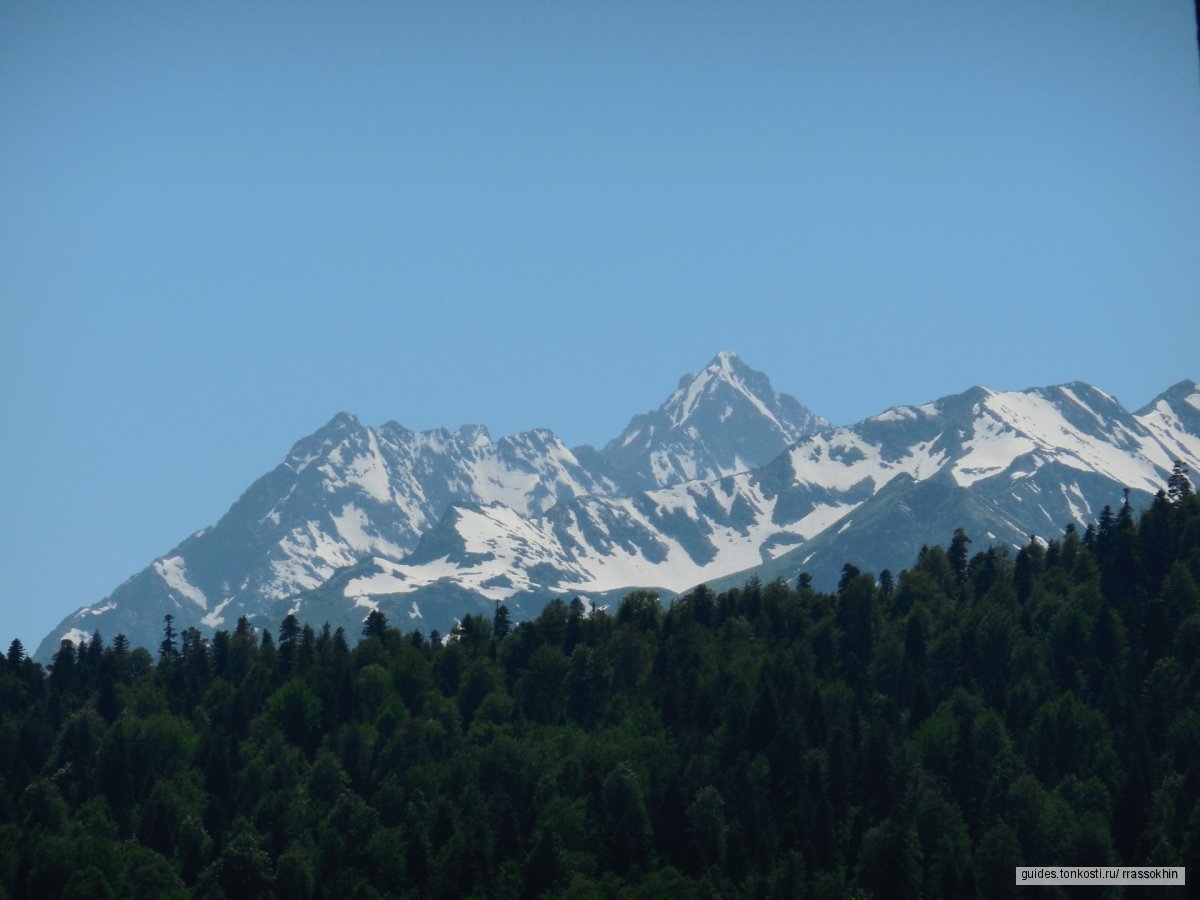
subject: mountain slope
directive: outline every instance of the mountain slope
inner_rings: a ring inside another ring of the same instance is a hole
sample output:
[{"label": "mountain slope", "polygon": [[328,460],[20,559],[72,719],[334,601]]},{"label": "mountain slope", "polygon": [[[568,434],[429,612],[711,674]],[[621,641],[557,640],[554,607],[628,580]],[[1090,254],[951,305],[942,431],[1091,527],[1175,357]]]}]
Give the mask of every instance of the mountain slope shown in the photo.
[{"label": "mountain slope", "polygon": [[1010,393],[978,388],[919,407],[898,407],[857,425],[817,436],[788,452],[798,477],[821,485],[844,484],[866,479],[888,486],[839,526],[800,548],[767,563],[718,580],[716,587],[738,584],[753,573],[766,580],[808,571],[819,586],[831,589],[846,561],[870,571],[907,566],[923,544],[946,544],[956,527],[964,527],[978,550],[994,543],[1021,545],[1033,535],[1057,537],[1069,523],[1082,528],[1097,519],[1104,505],[1118,506],[1127,487],[1134,506],[1144,506],[1166,482],[1175,459],[1182,459],[1195,469],[1200,458],[1200,394],[1194,382],[1181,382],[1136,414],[1129,414],[1115,399],[1095,387],[1077,383]]},{"label": "mountain slope", "polygon": [[492,440],[482,426],[466,426],[453,433],[440,429],[418,433],[393,423],[371,429],[344,412],[294,446],[283,463],[254,483],[214,527],[195,533],[98,603],[73,613],[43,641],[36,655],[46,660],[64,636],[77,640],[99,628],[103,634],[125,633],[133,643],[156,645],[165,613],[174,615],[179,630],[192,624],[205,630],[231,625],[241,614],[274,622],[291,608],[291,598],[324,584],[336,571],[374,553],[398,560],[416,548],[420,536],[437,523],[453,503],[502,503],[526,516],[543,512],[563,497],[616,490],[611,481],[592,475],[557,437],[543,429]]}]

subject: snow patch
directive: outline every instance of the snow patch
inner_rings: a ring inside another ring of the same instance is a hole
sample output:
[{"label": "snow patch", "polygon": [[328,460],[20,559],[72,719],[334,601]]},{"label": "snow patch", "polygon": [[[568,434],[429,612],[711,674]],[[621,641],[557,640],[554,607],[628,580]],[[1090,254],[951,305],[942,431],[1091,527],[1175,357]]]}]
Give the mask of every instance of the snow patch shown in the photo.
[{"label": "snow patch", "polygon": [[229,604],[233,598],[229,597],[221,602],[210,612],[201,618],[201,624],[214,629],[223,624],[225,620],[221,613]]},{"label": "snow patch", "polygon": [[406,554],[403,548],[377,535],[370,535],[366,529],[372,524],[367,514],[352,503],[343,505],[341,515],[330,515],[338,534],[348,546],[362,555],[375,552],[399,558]]},{"label": "snow patch", "polygon": [[[831,526],[862,504],[817,504],[813,510],[792,526],[791,530],[795,531],[808,540]],[[841,531],[850,525],[848,521]]]},{"label": "snow patch", "polygon": [[792,550],[803,545],[803,541],[794,543],[782,543],[771,546],[766,552],[769,559],[775,559]]},{"label": "snow patch", "polygon": [[203,609],[207,609],[208,603],[206,596],[199,588],[191,584],[187,579],[185,562],[182,556],[176,556],[153,562],[153,568],[171,589]]},{"label": "snow patch", "polygon": [[965,453],[952,469],[953,478],[960,486],[968,487],[976,482],[1004,471],[1018,457],[1033,450],[1036,446],[1032,440],[1019,434],[1006,423],[985,412],[976,420],[972,438],[964,444]]},{"label": "snow patch", "polygon": [[[1060,489],[1066,502],[1072,518],[1078,523],[1083,524],[1089,520],[1092,510],[1090,505],[1084,496],[1077,483],[1073,483],[1069,486],[1060,485]],[[1075,504],[1077,499],[1082,506]]]},{"label": "snow patch", "polygon": [[72,628],[62,634],[59,640],[69,640],[77,647],[90,640],[91,636],[88,632],[78,628]]},{"label": "snow patch", "polygon": [[877,491],[899,474],[908,474],[918,481],[934,475],[946,461],[945,450],[932,451],[934,440],[919,442],[898,458],[885,460],[881,445],[871,443],[849,428],[841,428],[819,434],[790,450],[790,459],[796,481],[842,491],[847,490],[869,478]]},{"label": "snow patch", "polygon": [[917,413],[912,407],[902,406],[887,410],[871,419],[871,421],[878,422],[894,422],[908,420],[912,420],[918,418]]}]

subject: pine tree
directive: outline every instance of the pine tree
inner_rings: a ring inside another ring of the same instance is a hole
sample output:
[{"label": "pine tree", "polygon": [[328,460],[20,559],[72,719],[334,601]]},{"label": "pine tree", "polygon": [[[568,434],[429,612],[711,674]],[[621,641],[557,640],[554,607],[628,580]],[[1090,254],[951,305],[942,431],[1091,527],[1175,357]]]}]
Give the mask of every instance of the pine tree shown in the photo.
[{"label": "pine tree", "polygon": [[495,609],[492,628],[493,635],[497,638],[504,638],[511,630],[510,614],[508,608],[505,604],[498,602]]},{"label": "pine tree", "polygon": [[295,642],[299,639],[301,632],[300,624],[294,614],[290,613],[282,620],[279,631],[279,639],[280,645],[290,644]]},{"label": "pine tree", "polygon": [[849,562],[843,565],[837,589],[839,594],[843,593],[851,581],[856,577],[861,574],[861,570]]},{"label": "pine tree", "polygon": [[385,636],[387,625],[387,618],[383,613],[378,610],[372,610],[365,619],[362,630],[363,637],[375,636],[381,639]]},{"label": "pine tree", "polygon": [[159,649],[159,653],[160,659],[173,658],[178,657],[178,649],[176,643],[176,634],[173,624],[173,615],[168,613],[164,617],[164,636]]},{"label": "pine tree", "polygon": [[22,643],[18,638],[14,638],[10,645],[7,655],[7,666],[9,671],[15,673],[19,670],[21,665],[25,658],[26,654]]},{"label": "pine tree", "polygon": [[1184,461],[1177,459],[1174,464],[1171,476],[1168,481],[1167,495],[1172,503],[1177,504],[1187,500],[1193,493],[1193,487],[1190,480],[1188,466]]},{"label": "pine tree", "polygon": [[890,569],[885,568],[880,572],[879,579],[879,588],[881,600],[886,603],[890,600],[895,588],[895,583],[894,578]]},{"label": "pine tree", "polygon": [[954,532],[947,554],[949,562],[959,584],[962,584],[966,577],[968,556],[967,546],[971,541],[962,528],[957,528]]}]

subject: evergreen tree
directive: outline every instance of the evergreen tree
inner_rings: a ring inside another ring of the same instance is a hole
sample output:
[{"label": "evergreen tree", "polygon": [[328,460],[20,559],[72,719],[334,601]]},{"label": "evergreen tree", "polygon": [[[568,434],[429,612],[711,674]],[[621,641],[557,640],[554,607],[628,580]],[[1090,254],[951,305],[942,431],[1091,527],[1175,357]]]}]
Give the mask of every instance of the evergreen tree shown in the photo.
[{"label": "evergreen tree", "polygon": [[178,656],[178,650],[176,642],[176,632],[173,625],[174,616],[169,613],[164,616],[164,624],[163,639],[159,647],[159,653],[160,659],[166,659],[173,658]]},{"label": "evergreen tree", "polygon": [[497,638],[504,638],[511,630],[510,614],[507,606],[501,602],[497,602],[494,613],[492,627],[492,633]]},{"label": "evergreen tree", "polygon": [[14,638],[10,644],[7,654],[7,667],[10,672],[15,673],[19,670],[26,655],[22,642],[18,638]]},{"label": "evergreen tree", "polygon": [[1168,481],[1167,496],[1172,503],[1178,504],[1188,499],[1193,493],[1193,487],[1189,477],[1189,468],[1185,462],[1177,459],[1174,463],[1171,476]]},{"label": "evergreen tree", "polygon": [[299,622],[294,614],[290,613],[281,622],[279,630],[279,642],[281,647],[286,644],[292,644],[297,642],[301,635],[301,627]]},{"label": "evergreen tree", "polygon": [[958,584],[962,584],[966,578],[968,566],[968,553],[967,546],[971,541],[962,528],[956,528],[946,555]]},{"label": "evergreen tree", "polygon": [[839,594],[843,593],[852,580],[861,574],[861,569],[848,562],[843,565],[837,589]]},{"label": "evergreen tree", "polygon": [[880,598],[882,602],[886,603],[890,602],[895,586],[894,578],[890,569],[885,568],[880,572],[879,579],[879,585]]},{"label": "evergreen tree", "polygon": [[385,636],[387,628],[387,618],[383,613],[378,610],[372,610],[365,618],[361,634],[365,637],[375,636],[382,640]]}]

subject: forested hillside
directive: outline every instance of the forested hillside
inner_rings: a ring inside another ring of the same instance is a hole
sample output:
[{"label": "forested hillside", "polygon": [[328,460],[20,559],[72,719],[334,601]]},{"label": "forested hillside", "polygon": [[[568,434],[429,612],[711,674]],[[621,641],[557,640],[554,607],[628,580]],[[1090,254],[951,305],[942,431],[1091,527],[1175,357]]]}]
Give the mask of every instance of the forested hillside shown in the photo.
[{"label": "forested hillside", "polygon": [[960,530],[897,576],[846,569],[836,594],[816,593],[806,577],[715,593],[701,587],[664,609],[653,594],[632,593],[609,612],[553,600],[537,619],[511,628],[503,606],[491,617],[468,616],[449,638],[400,632],[372,613],[361,638],[286,619],[274,634],[246,624],[208,639],[167,625],[157,657],[118,638],[63,645],[47,672],[13,642],[0,681],[0,897],[843,897],[1012,897],[1014,865],[1190,865],[1200,858],[1200,503],[1179,471],[1140,518],[1118,502],[1088,531],[979,552]]}]

